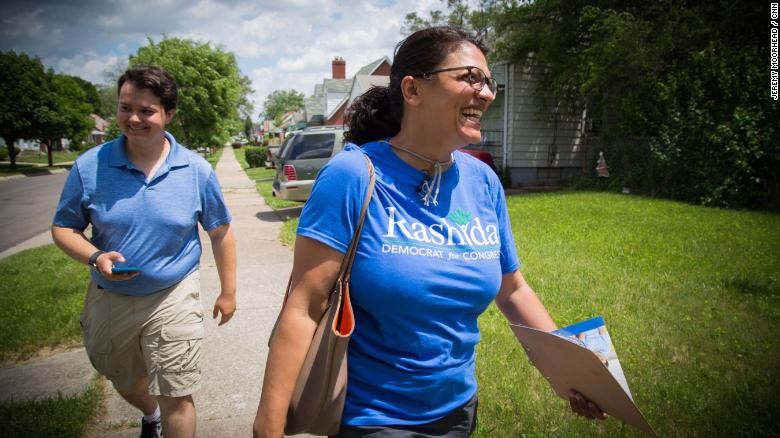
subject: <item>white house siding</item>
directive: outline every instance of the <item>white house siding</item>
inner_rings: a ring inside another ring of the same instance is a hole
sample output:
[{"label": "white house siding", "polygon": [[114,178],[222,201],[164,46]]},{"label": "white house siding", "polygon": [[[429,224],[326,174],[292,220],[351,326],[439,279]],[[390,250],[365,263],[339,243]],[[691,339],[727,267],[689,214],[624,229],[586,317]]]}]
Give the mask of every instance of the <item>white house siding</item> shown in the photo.
[{"label": "white house siding", "polygon": [[325,112],[326,115],[332,114],[330,113],[335,110],[348,94],[349,93],[327,93],[327,104]]},{"label": "white house siding", "polygon": [[[501,63],[491,67],[491,73],[503,87],[488,111],[483,117],[483,125],[485,149],[492,153],[497,164],[504,162],[503,140],[499,142],[497,148],[494,137],[506,126],[506,164],[510,169],[512,186],[528,186],[548,184],[552,181],[580,174],[583,164],[584,154],[582,144],[582,114],[558,114],[556,124],[555,107],[538,109],[535,97],[538,82],[531,71],[531,61],[522,64],[510,63]],[[504,122],[505,111],[508,118]]]},{"label": "white house siding", "polygon": [[532,71],[532,64],[530,60],[522,64],[509,64],[509,82],[507,95],[509,99],[508,112],[511,115],[507,121],[508,163],[511,169],[512,185],[536,185],[580,174],[583,165],[582,130],[582,114],[556,113],[555,107],[539,108],[535,98],[538,82]]}]

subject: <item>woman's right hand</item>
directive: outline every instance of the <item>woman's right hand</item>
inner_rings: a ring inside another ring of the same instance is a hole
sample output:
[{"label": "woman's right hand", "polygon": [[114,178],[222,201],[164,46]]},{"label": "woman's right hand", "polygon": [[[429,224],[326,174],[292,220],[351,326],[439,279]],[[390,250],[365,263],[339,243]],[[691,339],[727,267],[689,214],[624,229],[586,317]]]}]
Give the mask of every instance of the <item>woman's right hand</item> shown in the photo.
[{"label": "woman's right hand", "polygon": [[117,274],[113,273],[113,268],[115,261],[120,263],[125,262],[125,259],[120,252],[110,251],[99,255],[96,260],[95,264],[98,272],[104,277],[113,281],[123,281],[131,279],[140,274],[138,272]]}]

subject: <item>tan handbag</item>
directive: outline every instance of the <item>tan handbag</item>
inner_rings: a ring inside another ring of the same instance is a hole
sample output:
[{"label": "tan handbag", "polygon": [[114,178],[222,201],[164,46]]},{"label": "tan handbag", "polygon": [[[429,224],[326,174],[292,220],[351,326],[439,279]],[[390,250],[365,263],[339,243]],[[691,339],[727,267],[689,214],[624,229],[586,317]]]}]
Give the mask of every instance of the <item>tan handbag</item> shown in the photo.
[{"label": "tan handbag", "polygon": [[[370,159],[364,155],[368,165],[370,179],[367,193],[360,213],[360,217],[349,247],[344,256],[339,274],[330,292],[327,307],[319,322],[296,382],[288,410],[285,428],[285,435],[308,433],[318,435],[333,435],[339,431],[346,393],[347,377],[347,347],[355,325],[349,293],[349,283],[354,257],[367,210],[375,186],[375,173]],[[284,303],[291,294],[291,278],[289,280]],[[270,336],[272,340],[282,312],[281,311]]]}]

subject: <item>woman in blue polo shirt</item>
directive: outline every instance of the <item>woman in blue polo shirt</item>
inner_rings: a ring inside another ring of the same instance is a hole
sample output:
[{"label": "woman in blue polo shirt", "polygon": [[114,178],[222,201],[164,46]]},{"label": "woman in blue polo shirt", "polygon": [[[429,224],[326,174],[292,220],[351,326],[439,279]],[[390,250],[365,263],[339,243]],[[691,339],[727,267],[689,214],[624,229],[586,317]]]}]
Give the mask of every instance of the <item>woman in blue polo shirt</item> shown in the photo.
[{"label": "woman in blue polo shirt", "polygon": [[[192,394],[200,388],[200,351],[204,330],[198,270],[201,248],[198,232],[198,223],[209,234],[219,275],[222,290],[214,306],[214,317],[221,313],[220,325],[226,323],[235,312],[235,245],[230,225],[231,219],[212,168],[204,159],[179,144],[165,128],[176,112],[177,86],[170,74],[157,67],[139,66],[128,70],[118,81],[119,98],[117,121],[123,136],[90,150],[77,159],[64,186],[52,227],[53,240],[69,256],[92,267],[91,277],[81,321],[87,354],[96,370],[109,379],[124,399],[143,412],[141,437],[159,437],[161,426],[169,437],[194,437],[196,420]],[[91,239],[82,233],[91,225]]]},{"label": "woman in blue polo shirt", "polygon": [[[457,149],[481,141],[480,118],[496,95],[496,83],[489,75],[484,45],[455,27],[434,27],[415,32],[397,46],[388,87],[374,87],[356,100],[348,111],[346,139],[353,143],[321,170],[300,219],[296,242],[291,293],[280,318],[269,352],[261,399],[254,425],[255,436],[280,437],[294,383],[352,235],[369,179],[363,155],[369,156],[376,170],[376,183],[355,256],[350,288],[356,327],[349,344],[347,392],[339,437],[466,437],[475,429],[476,415],[475,347],[480,336],[476,320],[493,299],[508,320],[547,331],[557,327],[520,271],[502,186],[492,169]],[[575,394],[571,399],[573,411],[592,419],[604,415],[597,407]]]}]

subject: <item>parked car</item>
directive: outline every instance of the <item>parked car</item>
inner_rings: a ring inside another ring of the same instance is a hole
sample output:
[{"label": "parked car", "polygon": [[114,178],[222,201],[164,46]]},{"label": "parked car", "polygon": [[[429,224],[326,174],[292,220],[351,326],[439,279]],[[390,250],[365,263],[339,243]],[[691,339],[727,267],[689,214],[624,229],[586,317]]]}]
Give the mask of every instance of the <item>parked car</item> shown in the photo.
[{"label": "parked car", "polygon": [[494,163],[493,157],[490,153],[485,151],[465,148],[459,150],[462,152],[471,155],[487,164],[494,172],[498,173],[497,169]]},{"label": "parked car", "polygon": [[329,160],[343,149],[344,145],[343,135],[345,127],[339,126],[328,126],[310,127],[290,137],[279,150],[275,161],[276,173],[272,186],[274,196],[286,200],[306,201],[310,195],[317,173]]},{"label": "parked car", "polygon": [[287,143],[293,136],[302,130],[298,130],[290,132],[286,135],[285,139],[281,144],[275,145],[267,145],[265,168],[274,168],[276,165],[276,161],[278,161],[278,155],[283,145]]},{"label": "parked car", "polygon": [[265,167],[269,169],[275,167],[275,162],[277,154],[281,147],[281,144],[269,144],[266,150],[266,154]]}]

